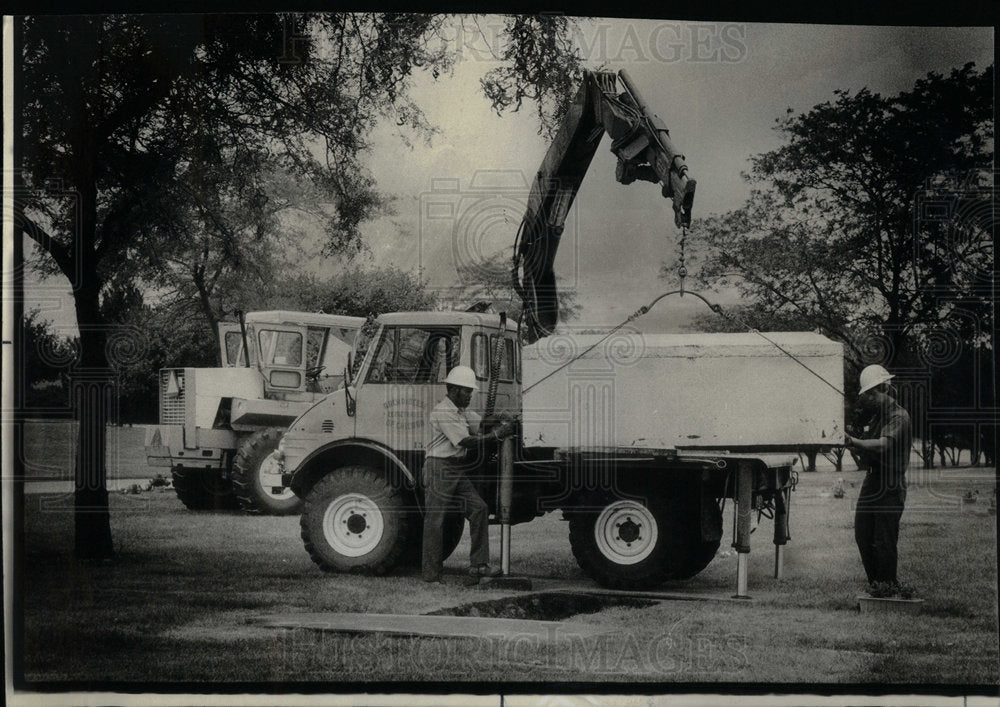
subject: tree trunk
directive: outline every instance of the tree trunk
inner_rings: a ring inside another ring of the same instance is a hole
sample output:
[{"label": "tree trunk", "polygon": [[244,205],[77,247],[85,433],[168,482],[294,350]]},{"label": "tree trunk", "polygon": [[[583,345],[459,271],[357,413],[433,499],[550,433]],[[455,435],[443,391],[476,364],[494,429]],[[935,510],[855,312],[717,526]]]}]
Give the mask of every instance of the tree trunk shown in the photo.
[{"label": "tree trunk", "polygon": [[[102,325],[98,311],[97,287],[80,287],[76,294],[76,309],[80,332],[79,364],[71,373],[71,399],[79,433],[76,456],[74,505],[75,533],[74,553],[79,559],[106,559],[114,556],[106,481],[106,423],[114,417],[115,395],[115,382],[114,373],[108,362],[106,347],[107,334]],[[87,274],[83,274],[82,279],[94,279]]]},{"label": "tree trunk", "polygon": [[931,469],[935,468],[934,449],[933,443],[926,438],[921,440],[922,458],[925,468]]},{"label": "tree trunk", "polygon": [[818,453],[818,449],[813,448],[804,450],[807,460],[807,466],[805,471],[809,472],[813,472],[817,471],[816,465],[816,461]]},{"label": "tree trunk", "polygon": [[845,448],[841,447],[837,447],[833,449],[835,471],[840,472],[843,468],[843,460],[845,452]]},{"label": "tree trunk", "polygon": [[193,281],[197,289],[199,297],[199,303],[206,318],[211,328],[213,339],[216,343],[214,349],[216,353],[217,366],[221,368],[225,363],[222,359],[222,352],[221,348],[218,344],[220,337],[219,322],[219,318],[214,311],[210,298],[210,294],[202,276],[196,272],[193,276]]}]

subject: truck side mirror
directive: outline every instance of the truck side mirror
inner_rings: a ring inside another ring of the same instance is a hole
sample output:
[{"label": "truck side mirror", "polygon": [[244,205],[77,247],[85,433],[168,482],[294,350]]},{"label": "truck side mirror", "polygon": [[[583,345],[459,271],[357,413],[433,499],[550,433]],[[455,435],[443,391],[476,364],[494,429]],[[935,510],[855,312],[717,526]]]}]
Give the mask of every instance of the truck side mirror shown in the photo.
[{"label": "truck side mirror", "polygon": [[350,365],[344,369],[344,380],[345,402],[345,406],[347,414],[352,417],[355,415],[356,405],[356,401],[350,391],[350,385],[351,381],[350,376]]}]

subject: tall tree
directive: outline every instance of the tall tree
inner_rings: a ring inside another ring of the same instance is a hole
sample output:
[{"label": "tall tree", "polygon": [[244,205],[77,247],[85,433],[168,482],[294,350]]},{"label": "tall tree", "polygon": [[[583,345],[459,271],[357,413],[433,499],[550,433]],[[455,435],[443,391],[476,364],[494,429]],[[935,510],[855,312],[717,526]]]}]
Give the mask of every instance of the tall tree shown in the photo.
[{"label": "tall tree", "polygon": [[[80,334],[80,356],[72,387],[81,430],[75,475],[75,552],[79,557],[102,558],[113,555],[106,485],[104,424],[110,407],[116,345],[101,311],[102,294],[110,281],[126,278],[146,239],[157,237],[157,227],[184,219],[162,216],[185,208],[203,222],[212,220],[211,178],[182,201],[177,201],[200,165],[210,167],[214,156],[278,157],[334,194],[337,225],[328,242],[331,248],[348,248],[359,239],[359,226],[380,202],[380,194],[362,162],[371,130],[382,116],[419,131],[431,130],[421,110],[407,95],[414,69],[421,66],[437,74],[450,68],[455,48],[428,40],[440,35],[447,18],[431,15],[375,14],[239,15],[38,16],[21,21],[23,97],[21,112],[24,168],[19,177],[16,219],[71,282]],[[511,34],[512,76],[529,85],[562,63],[563,54],[532,53],[533,31]],[[516,27],[550,27],[552,19],[535,24],[515,23]]]},{"label": "tall tree", "polygon": [[[776,128],[787,144],[752,158],[750,199],[738,210],[700,222],[696,234],[711,246],[716,256],[705,261],[699,273],[704,282],[734,286],[762,313],[777,317],[797,316],[847,343],[850,356],[857,362],[877,361],[890,365],[941,325],[958,308],[974,310],[981,324],[991,320],[989,286],[992,252],[991,221],[979,218],[992,200],[993,120],[993,67],[977,72],[971,63],[945,76],[931,72],[910,90],[887,98],[868,90],[836,92],[836,99],[778,120]],[[971,344],[989,330],[958,332]]]},{"label": "tall tree", "polygon": [[339,226],[333,196],[319,191],[313,181],[282,168],[277,160],[236,150],[193,168],[190,162],[172,210],[161,212],[160,222],[151,224],[149,237],[142,239],[138,261],[143,281],[153,289],[162,308],[179,316],[195,316],[204,321],[218,340],[219,322],[235,309],[247,310],[262,299],[261,292],[273,290],[272,283],[286,282],[301,276],[292,265],[311,256],[304,244],[307,238],[306,228],[336,238]]}]

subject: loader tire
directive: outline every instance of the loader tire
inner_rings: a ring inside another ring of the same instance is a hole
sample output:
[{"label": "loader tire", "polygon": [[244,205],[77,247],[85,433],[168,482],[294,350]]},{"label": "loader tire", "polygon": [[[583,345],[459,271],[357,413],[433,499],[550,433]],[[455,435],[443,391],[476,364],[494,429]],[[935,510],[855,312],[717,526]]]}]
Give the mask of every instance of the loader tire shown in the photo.
[{"label": "loader tire", "polygon": [[313,561],[326,571],[381,575],[395,567],[409,544],[413,542],[412,521],[413,504],[409,492],[394,486],[377,470],[364,466],[347,466],[335,470],[318,481],[307,494],[300,522],[302,538],[306,549]]},{"label": "loader tire", "polygon": [[285,429],[275,427],[257,431],[241,440],[233,461],[232,472],[233,489],[243,511],[256,514],[281,516],[300,513],[303,501],[289,488],[280,484],[280,470],[276,468],[272,458]]},{"label": "loader tire", "polygon": [[172,484],[178,497],[188,509],[197,511],[208,510],[237,510],[239,506],[230,481],[224,477],[221,471],[216,469],[195,469],[175,466],[172,470]]},{"label": "loader tire", "polygon": [[630,590],[655,588],[667,580],[690,578],[702,570],[714,556],[719,542],[703,543],[697,513],[690,513],[690,502],[683,498],[662,498],[651,494],[643,500],[618,498],[604,495],[595,495],[587,499],[583,508],[570,512],[570,541],[573,554],[582,570],[601,585],[609,588]]}]

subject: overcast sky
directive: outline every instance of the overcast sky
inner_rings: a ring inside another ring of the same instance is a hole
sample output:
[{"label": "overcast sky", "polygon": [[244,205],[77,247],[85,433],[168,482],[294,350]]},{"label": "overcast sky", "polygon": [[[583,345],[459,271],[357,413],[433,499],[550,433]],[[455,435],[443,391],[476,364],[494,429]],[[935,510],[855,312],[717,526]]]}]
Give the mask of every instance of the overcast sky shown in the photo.
[{"label": "overcast sky", "polygon": [[[750,156],[777,147],[781,141],[772,126],[789,108],[800,112],[833,97],[834,89],[858,90],[864,87],[886,95],[906,90],[929,71],[945,72],[971,61],[981,68],[993,62],[992,28],[925,28],[713,23],[700,25],[665,21],[595,20],[583,24],[578,39],[589,68],[626,69],[652,109],[664,120],[698,183],[694,217],[737,209],[749,193],[739,174],[748,168]],[[364,230],[374,261],[414,271],[420,266],[433,288],[456,285],[455,259],[467,261],[511,247],[520,219],[523,194],[549,145],[538,133],[533,105],[498,119],[479,90],[479,78],[495,64],[485,56],[484,45],[462,36],[468,45],[453,75],[435,81],[418,74],[413,96],[440,131],[429,147],[418,141],[408,149],[391,125],[378,129],[368,163],[382,190],[397,196],[396,214],[368,224]],[[675,258],[677,237],[670,204],[651,183],[620,185],[614,181],[615,160],[606,136],[577,197],[555,266],[560,286],[575,289],[583,310],[575,326],[613,325],[675,283],[658,278],[661,263]],[[637,322],[644,331],[673,331],[699,307],[695,301],[665,302]],[[58,326],[71,326],[74,321],[65,289],[33,286],[28,293],[28,305],[41,304]],[[512,189],[474,188],[497,182]]]}]

